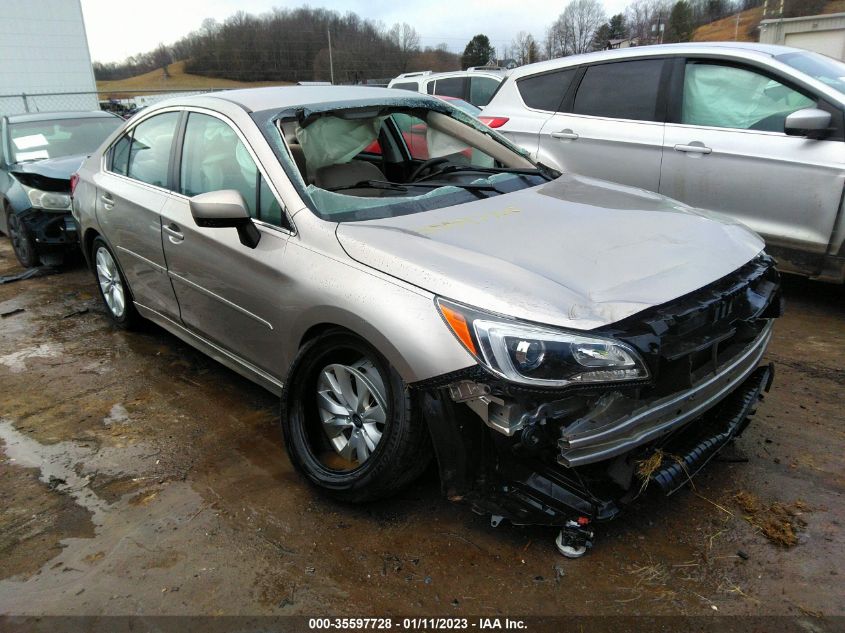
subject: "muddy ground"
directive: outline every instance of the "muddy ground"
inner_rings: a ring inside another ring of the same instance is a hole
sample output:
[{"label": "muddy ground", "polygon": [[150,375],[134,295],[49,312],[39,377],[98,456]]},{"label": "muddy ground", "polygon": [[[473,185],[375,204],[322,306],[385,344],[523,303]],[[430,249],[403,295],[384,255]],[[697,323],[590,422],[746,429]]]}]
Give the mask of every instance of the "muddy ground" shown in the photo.
[{"label": "muddy ground", "polygon": [[[348,615],[727,614],[795,615],[807,618],[845,614],[845,468],[845,370],[845,288],[787,278],[788,313],[778,324],[768,358],[778,364],[775,385],[748,431],[696,480],[695,487],[666,499],[649,495],[622,518],[598,529],[595,550],[578,561],[565,560],[555,551],[552,529],[490,526],[489,520],[442,498],[433,471],[395,500],[351,508],[322,498],[290,468],[277,425],[277,399],[154,326],[142,333],[124,333],[107,323],[90,273],[80,265],[58,274],[0,286],[0,330],[0,614],[344,614]],[[790,547],[771,542],[763,532],[771,507],[794,527],[796,543]],[[20,271],[5,238],[0,241],[0,275]]]}]

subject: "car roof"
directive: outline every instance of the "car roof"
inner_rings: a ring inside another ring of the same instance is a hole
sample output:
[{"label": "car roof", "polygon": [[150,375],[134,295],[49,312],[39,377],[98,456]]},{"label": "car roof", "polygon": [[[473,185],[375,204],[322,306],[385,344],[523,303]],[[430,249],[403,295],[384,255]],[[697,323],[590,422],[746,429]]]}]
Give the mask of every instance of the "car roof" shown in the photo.
[{"label": "car roof", "polygon": [[698,54],[712,52],[732,51],[746,55],[771,57],[787,53],[806,52],[792,47],[746,42],[700,42],[696,43],[687,43],[641,46],[601,51],[559,58],[519,67],[509,72],[509,77],[520,77],[525,75],[568,66],[627,58],[657,55]]},{"label": "car roof", "polygon": [[[413,99],[418,102],[424,98],[432,98],[422,94],[406,90],[361,86],[280,86],[274,87],[250,88],[216,92],[180,98],[177,104],[186,106],[207,103],[209,98],[215,98],[232,102],[252,112],[275,109],[279,110],[299,106],[311,106],[336,103],[341,106],[344,102],[369,101],[381,99]],[[155,105],[175,105],[172,100]]]},{"label": "car roof", "polygon": [[9,123],[21,123],[67,119],[94,118],[121,118],[111,113],[103,111],[64,111],[60,112],[46,112],[32,113],[9,115],[6,117]]},{"label": "car roof", "polygon": [[480,67],[472,70],[461,70],[437,72],[427,71],[412,73],[406,73],[391,79],[389,83],[414,83],[436,79],[455,77],[462,77],[485,76],[502,80],[506,77],[507,72],[505,69],[493,68],[482,68]]}]

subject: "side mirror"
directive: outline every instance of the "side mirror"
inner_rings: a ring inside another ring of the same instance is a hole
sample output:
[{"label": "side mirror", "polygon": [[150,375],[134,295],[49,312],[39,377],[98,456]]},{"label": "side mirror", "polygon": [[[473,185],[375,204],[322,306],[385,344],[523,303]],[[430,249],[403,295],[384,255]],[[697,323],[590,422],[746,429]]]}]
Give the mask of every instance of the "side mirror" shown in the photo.
[{"label": "side mirror", "polygon": [[242,244],[250,248],[255,248],[259,243],[261,234],[253,223],[241,193],[235,190],[220,190],[197,195],[189,199],[190,210],[197,226],[207,228],[236,228]]},{"label": "side mirror", "polygon": [[817,108],[806,108],[792,113],[786,117],[785,122],[784,130],[787,135],[796,136],[802,136],[815,139],[823,138],[829,131],[832,118],[830,113]]}]

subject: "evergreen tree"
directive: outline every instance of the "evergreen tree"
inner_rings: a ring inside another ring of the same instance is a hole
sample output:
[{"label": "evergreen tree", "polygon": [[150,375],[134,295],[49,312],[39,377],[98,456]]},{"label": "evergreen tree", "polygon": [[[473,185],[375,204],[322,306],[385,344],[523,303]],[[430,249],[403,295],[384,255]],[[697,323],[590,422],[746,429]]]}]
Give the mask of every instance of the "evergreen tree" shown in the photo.
[{"label": "evergreen tree", "polygon": [[462,56],[462,67],[465,69],[472,66],[484,66],[494,57],[494,51],[487,36],[482,34],[477,34],[471,39],[466,46]]},{"label": "evergreen tree", "polygon": [[691,8],[686,0],[680,0],[673,5],[669,18],[666,35],[664,39],[665,42],[685,42],[689,41],[693,33],[692,14]]}]

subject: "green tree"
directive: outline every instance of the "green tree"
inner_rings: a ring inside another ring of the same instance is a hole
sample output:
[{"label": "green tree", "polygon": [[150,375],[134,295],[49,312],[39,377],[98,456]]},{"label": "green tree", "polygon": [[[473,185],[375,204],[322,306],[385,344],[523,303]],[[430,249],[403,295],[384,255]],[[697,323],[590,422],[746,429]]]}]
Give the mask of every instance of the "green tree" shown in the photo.
[{"label": "green tree", "polygon": [[594,46],[595,50],[605,50],[609,48],[609,42],[611,38],[611,28],[609,23],[607,23],[602,25],[598,28],[594,37]]},{"label": "green tree", "polygon": [[539,48],[538,47],[536,41],[533,36],[529,36],[530,38],[528,48],[528,63],[534,63],[540,60]]},{"label": "green tree", "polygon": [[686,0],[680,0],[673,5],[668,22],[667,31],[664,42],[685,42],[689,41],[693,33],[692,14],[691,8]]},{"label": "green tree", "polygon": [[608,23],[609,29],[610,30],[609,39],[625,39],[627,32],[624,15],[620,13],[611,17]]},{"label": "green tree", "polygon": [[494,56],[494,51],[487,36],[482,34],[478,34],[471,39],[466,46],[461,59],[462,67],[465,69],[472,66],[482,66],[487,64]]}]

